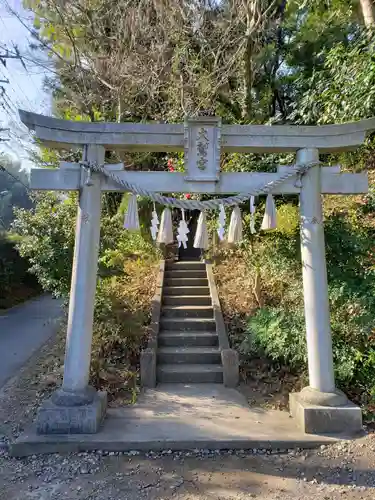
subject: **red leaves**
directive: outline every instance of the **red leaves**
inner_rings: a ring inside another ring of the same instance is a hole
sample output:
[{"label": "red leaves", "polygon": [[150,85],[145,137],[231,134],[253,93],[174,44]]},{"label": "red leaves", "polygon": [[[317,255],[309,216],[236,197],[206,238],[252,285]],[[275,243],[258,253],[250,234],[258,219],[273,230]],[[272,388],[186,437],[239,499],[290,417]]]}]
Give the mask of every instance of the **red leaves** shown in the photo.
[{"label": "red leaves", "polygon": [[[173,159],[171,158],[169,158],[167,162],[167,167],[169,172],[175,172],[175,169],[173,163]],[[185,199],[191,199],[191,194],[187,193],[186,195],[185,193]]]},{"label": "red leaves", "polygon": [[175,170],[174,166],[173,165],[173,160],[170,158],[169,160],[168,158],[167,167],[170,172],[174,172]]}]

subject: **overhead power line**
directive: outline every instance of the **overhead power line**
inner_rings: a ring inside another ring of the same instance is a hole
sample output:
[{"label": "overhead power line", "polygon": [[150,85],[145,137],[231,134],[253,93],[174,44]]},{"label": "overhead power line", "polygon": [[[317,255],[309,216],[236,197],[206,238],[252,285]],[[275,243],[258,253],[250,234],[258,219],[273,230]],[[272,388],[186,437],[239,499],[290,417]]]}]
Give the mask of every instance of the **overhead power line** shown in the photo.
[{"label": "overhead power line", "polygon": [[14,49],[14,53],[9,52],[9,50],[5,48],[5,53],[0,53],[0,63],[5,67],[7,67],[7,60],[10,59],[18,59],[26,70],[27,69],[17,46],[18,45],[13,44]]},{"label": "overhead power line", "polygon": [[[58,76],[58,72],[49,66],[48,65],[48,61],[42,62],[44,61],[40,61],[35,58],[30,57],[23,54],[18,55],[23,60],[21,61],[26,61],[31,63],[36,66],[40,67]],[[6,48],[5,46],[0,44],[0,49],[5,50]],[[11,50],[8,50],[9,54],[12,54]],[[18,58],[19,57],[14,57],[14,58]]]}]

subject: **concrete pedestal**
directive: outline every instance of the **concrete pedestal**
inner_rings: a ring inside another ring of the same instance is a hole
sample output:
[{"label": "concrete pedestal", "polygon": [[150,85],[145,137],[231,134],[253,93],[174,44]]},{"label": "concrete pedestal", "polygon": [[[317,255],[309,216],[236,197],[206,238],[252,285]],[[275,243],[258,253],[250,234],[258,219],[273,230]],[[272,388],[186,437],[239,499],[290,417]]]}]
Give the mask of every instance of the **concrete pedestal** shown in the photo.
[{"label": "concrete pedestal", "polygon": [[[44,435],[36,434],[34,425],[30,426],[11,446],[10,452],[12,456],[23,456],[44,453],[69,453],[93,450],[121,452],[136,450],[142,452],[170,450],[178,451],[195,449],[224,450],[232,449],[243,450],[263,449],[272,450],[304,448],[308,449],[334,443],[342,437],[306,434],[297,429],[294,421],[286,412],[253,407],[249,407],[247,398],[235,389],[226,388],[221,384],[158,384],[157,389],[148,389],[142,392],[135,404],[108,409],[108,414],[98,434],[56,434]],[[114,498],[126,498],[126,494]]]},{"label": "concrete pedestal", "polygon": [[230,388],[235,388],[239,383],[239,359],[238,352],[233,349],[223,349],[221,352],[221,357],[223,368],[223,378],[224,386]]},{"label": "concrete pedestal", "polygon": [[107,402],[107,396],[106,392],[96,392],[91,401],[86,404],[78,405],[66,405],[56,404],[53,397],[43,403],[38,412],[36,424],[38,434],[90,434],[97,433],[104,418],[106,412]]},{"label": "concrete pedestal", "polygon": [[141,374],[141,383],[143,387],[148,388],[156,388],[156,350],[152,348],[148,348],[141,352],[140,364]]},{"label": "concrete pedestal", "polygon": [[328,406],[312,403],[307,400],[303,391],[300,393],[291,393],[289,397],[290,411],[291,415],[295,418],[299,429],[309,434],[338,434],[353,435],[361,432],[362,428],[362,414],[361,409],[348,400],[343,404],[335,405],[334,401]]}]

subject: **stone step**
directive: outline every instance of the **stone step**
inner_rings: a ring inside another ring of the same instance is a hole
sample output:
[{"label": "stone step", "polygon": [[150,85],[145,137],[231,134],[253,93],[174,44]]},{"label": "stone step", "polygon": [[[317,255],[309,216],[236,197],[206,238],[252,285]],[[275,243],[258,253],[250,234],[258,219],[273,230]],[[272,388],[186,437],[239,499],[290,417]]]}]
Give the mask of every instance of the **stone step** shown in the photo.
[{"label": "stone step", "polygon": [[170,270],[166,270],[165,273],[165,278],[163,279],[174,278],[203,278],[207,279],[207,273],[205,269],[201,270],[200,269],[194,270],[196,269],[186,270],[177,270],[174,269]]},{"label": "stone step", "polygon": [[161,313],[162,313],[162,317],[171,318],[213,318],[213,306],[203,306],[197,305],[193,306],[187,305],[175,305],[169,306],[163,305]]},{"label": "stone step", "polygon": [[185,332],[187,331],[160,331],[158,337],[158,345],[161,347],[196,347],[203,346],[201,347],[218,346],[218,335],[214,332],[191,331]]},{"label": "stone step", "polygon": [[214,319],[202,318],[197,318],[193,319],[187,318],[166,318],[162,317],[160,320],[160,327],[162,330],[185,331],[216,331],[216,325]]},{"label": "stone step", "polygon": [[166,261],[166,265],[165,269],[168,270],[203,270],[207,269],[205,263],[198,261],[180,261],[171,263]]},{"label": "stone step", "polygon": [[157,363],[161,365],[166,364],[221,364],[221,355],[218,347],[160,347],[157,352]]},{"label": "stone step", "polygon": [[190,295],[165,295],[163,298],[163,305],[171,306],[172,305],[180,305],[193,306],[191,305],[200,306],[212,306],[212,301],[210,296]]},{"label": "stone step", "polygon": [[210,290],[208,286],[163,286],[163,296],[189,295],[210,296]]},{"label": "stone step", "polygon": [[193,364],[189,365],[181,364],[166,364],[157,366],[157,382],[162,383],[223,383],[223,370],[221,365],[209,364]]},{"label": "stone step", "polygon": [[208,282],[207,278],[176,278],[164,277],[164,286],[168,287],[175,286],[188,286],[186,287],[199,286],[208,287]]}]

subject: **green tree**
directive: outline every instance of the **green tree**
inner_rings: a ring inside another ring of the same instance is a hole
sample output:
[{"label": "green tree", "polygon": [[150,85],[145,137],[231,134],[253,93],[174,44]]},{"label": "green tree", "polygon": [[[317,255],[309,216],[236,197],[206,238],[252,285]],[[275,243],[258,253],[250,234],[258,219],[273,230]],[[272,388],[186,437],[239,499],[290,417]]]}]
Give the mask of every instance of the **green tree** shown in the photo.
[{"label": "green tree", "polygon": [[4,230],[8,229],[14,217],[13,211],[15,207],[31,208],[32,202],[28,194],[27,186],[28,184],[28,177],[26,173],[20,169],[20,165],[4,154],[0,154],[0,228]]},{"label": "green tree", "polygon": [[21,237],[18,246],[21,256],[27,258],[30,263],[30,272],[36,276],[43,289],[53,292],[57,296],[67,296],[69,292],[74,246],[74,235],[76,208],[76,202],[75,197],[69,197],[63,200],[53,193],[35,194],[35,208],[31,210],[21,209],[16,209],[16,218],[12,227],[13,231]]}]

